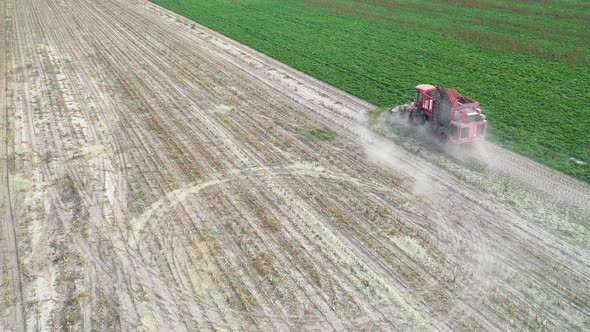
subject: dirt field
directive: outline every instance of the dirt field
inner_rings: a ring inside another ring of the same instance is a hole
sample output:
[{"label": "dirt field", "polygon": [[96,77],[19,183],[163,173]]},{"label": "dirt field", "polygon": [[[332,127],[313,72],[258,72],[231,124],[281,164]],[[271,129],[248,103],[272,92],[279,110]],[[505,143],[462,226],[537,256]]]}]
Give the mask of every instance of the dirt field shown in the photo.
[{"label": "dirt field", "polygon": [[[471,150],[424,149],[387,117],[368,125],[366,114],[373,106],[287,67],[233,41],[145,1],[109,0],[9,0],[0,2],[0,73],[0,221],[0,330],[302,330],[586,330],[590,329],[590,187],[488,143]],[[314,139],[302,131],[327,127],[337,133],[334,141]]]}]

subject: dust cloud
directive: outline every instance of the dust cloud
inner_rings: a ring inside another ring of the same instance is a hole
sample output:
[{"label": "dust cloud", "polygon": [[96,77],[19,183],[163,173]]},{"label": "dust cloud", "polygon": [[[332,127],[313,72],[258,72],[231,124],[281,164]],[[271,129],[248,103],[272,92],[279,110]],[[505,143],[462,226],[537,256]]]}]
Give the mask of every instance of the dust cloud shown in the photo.
[{"label": "dust cloud", "polygon": [[[421,171],[418,167],[411,167],[412,163],[402,159],[408,156],[406,152],[401,150],[402,148],[398,146],[393,142],[375,133],[370,129],[366,119],[358,123],[355,131],[359,136],[358,142],[363,148],[369,161],[396,171],[401,173],[411,178],[413,183],[413,192],[420,195],[429,196],[437,192],[431,184],[432,180],[429,175]],[[386,112],[379,117],[378,122],[393,122],[407,128],[411,126],[406,120],[400,116],[392,116],[390,112]],[[419,131],[425,131],[424,127],[419,129]]]}]

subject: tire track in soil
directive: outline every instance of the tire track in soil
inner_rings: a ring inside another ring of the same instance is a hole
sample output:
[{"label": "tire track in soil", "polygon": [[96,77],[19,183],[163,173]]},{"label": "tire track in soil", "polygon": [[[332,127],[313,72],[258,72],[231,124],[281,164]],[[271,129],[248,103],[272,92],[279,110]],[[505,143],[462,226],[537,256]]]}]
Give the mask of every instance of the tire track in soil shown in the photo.
[{"label": "tire track in soil", "polygon": [[10,51],[12,47],[10,38],[12,33],[10,8],[10,4],[2,3],[0,7],[0,37],[2,35],[0,57],[0,176],[0,215],[3,221],[2,230],[0,237],[0,248],[2,252],[0,263],[2,270],[0,274],[0,284],[7,294],[2,294],[1,300],[3,305],[2,315],[5,319],[0,324],[8,330],[15,330],[22,331],[26,330],[26,326],[19,254],[15,219],[12,206],[11,187],[14,188],[14,184],[11,184],[9,172],[10,162],[13,158],[10,154],[9,142],[10,132],[10,114],[6,101],[8,87],[6,82],[9,76],[7,59],[11,59]]},{"label": "tire track in soil", "polygon": [[[64,130],[74,132],[72,125],[73,118],[69,121],[61,121],[59,122],[54,119],[50,119],[51,136],[55,138],[55,142],[59,153],[57,155],[63,158],[70,153],[64,153],[65,149],[70,149],[73,144],[70,140],[65,146],[60,141],[62,134]],[[36,66],[43,73],[48,73],[51,81],[56,82],[61,81],[57,78],[59,73],[55,71],[55,65],[50,57],[49,50],[42,48],[35,51],[38,55]],[[45,100],[46,105],[52,105],[52,114],[57,114],[67,119],[70,117],[64,115],[66,111],[63,103],[67,103],[66,98],[61,92],[65,92],[61,86],[56,95],[50,94],[45,94],[41,100]],[[59,225],[54,225],[54,231],[64,231],[64,227],[68,233],[76,233],[69,225],[70,217],[58,212]],[[60,197],[64,193],[60,193],[53,189],[47,193],[53,198],[51,201],[52,205],[62,209],[63,210],[66,203]],[[68,298],[73,295],[72,293],[75,288],[68,284],[65,296],[57,304],[69,303]],[[69,318],[66,315],[60,314],[58,319],[54,323],[56,328],[65,324]],[[27,129],[31,143],[35,144],[35,133],[32,126]],[[52,178],[52,173],[47,167],[43,167],[46,178]],[[36,31],[31,29],[29,33],[23,34],[28,37],[36,36]],[[66,181],[72,181],[72,178],[66,173]],[[64,124],[70,124],[66,128],[60,127],[59,123]],[[34,41],[28,44],[40,47]],[[65,311],[65,307],[61,306],[62,310],[57,310],[59,313]],[[56,97],[58,107],[53,107]],[[87,319],[84,319],[84,325],[88,324]],[[24,59],[20,66],[25,65]],[[74,241],[81,241],[74,237]],[[28,38],[17,38],[19,40]],[[84,247],[83,243],[78,245]],[[64,171],[59,172],[63,175]],[[70,182],[67,186],[71,186]]]}]

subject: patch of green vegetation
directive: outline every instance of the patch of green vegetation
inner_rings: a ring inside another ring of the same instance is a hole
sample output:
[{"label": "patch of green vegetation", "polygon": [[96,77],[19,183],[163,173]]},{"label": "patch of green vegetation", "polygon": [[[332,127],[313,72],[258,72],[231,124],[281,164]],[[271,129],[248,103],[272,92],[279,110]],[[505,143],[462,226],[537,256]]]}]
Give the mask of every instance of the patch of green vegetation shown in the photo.
[{"label": "patch of green vegetation", "polygon": [[391,237],[390,239],[401,249],[412,258],[417,260],[425,264],[432,264],[432,259],[425,248],[423,247],[417,239],[409,236],[400,236],[398,237]]},{"label": "patch of green vegetation", "polygon": [[296,68],[382,107],[405,103],[413,98],[413,86],[422,83],[442,83],[480,101],[490,123],[489,138],[513,150],[590,183],[590,90],[586,88],[590,80],[590,3],[582,0],[553,0],[517,2],[505,0],[285,0],[281,1],[241,0],[151,0],[156,3],[218,31]]},{"label": "patch of green vegetation", "polygon": [[306,138],[310,140],[332,141],[334,140],[336,136],[336,132],[331,130],[327,128],[315,129],[306,128],[302,128],[301,130],[300,128],[300,134],[304,136]]},{"label": "patch of green vegetation", "polygon": [[11,176],[10,179],[10,187],[12,192],[17,193],[23,193],[28,191],[32,188],[33,184],[33,182],[29,180],[22,178],[18,176]]}]

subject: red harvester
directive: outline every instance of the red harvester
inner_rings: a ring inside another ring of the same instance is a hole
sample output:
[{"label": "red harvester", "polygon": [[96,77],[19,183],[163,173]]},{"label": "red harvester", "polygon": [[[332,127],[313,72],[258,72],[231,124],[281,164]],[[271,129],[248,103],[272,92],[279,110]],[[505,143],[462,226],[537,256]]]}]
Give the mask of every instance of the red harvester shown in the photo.
[{"label": "red harvester", "polygon": [[428,120],[433,131],[439,137],[441,141],[449,141],[453,143],[459,144],[478,141],[484,139],[487,129],[487,122],[479,107],[479,102],[471,98],[458,94],[454,89],[447,89],[440,85],[435,86],[428,84],[423,84],[416,86],[417,93],[415,101],[411,103],[394,107],[391,112],[407,115],[411,122],[417,125],[422,125]]}]

